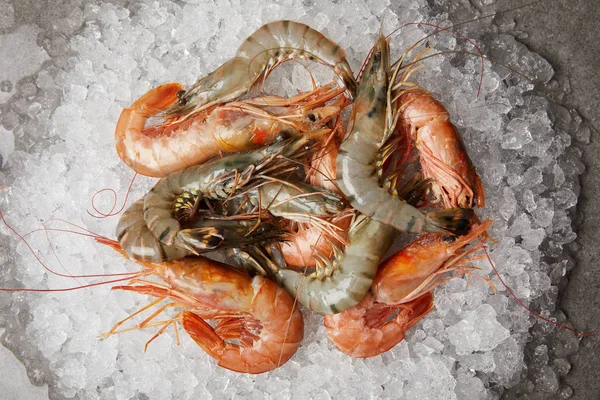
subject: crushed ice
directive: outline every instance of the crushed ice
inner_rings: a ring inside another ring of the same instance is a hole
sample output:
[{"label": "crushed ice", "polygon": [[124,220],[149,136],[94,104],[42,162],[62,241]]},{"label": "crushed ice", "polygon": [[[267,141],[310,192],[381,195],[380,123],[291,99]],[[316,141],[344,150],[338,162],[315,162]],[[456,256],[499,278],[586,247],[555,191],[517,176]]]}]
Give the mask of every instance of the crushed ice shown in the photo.
[{"label": "crushed ice", "polygon": [[[244,14],[241,1],[200,1],[135,3],[130,10],[108,3],[71,7],[37,43],[37,27],[26,26],[0,37],[0,53],[12,55],[0,59],[0,102],[2,106],[0,191],[0,209],[21,233],[32,231],[51,218],[63,218],[112,238],[117,218],[95,220],[86,214],[93,193],[108,186],[124,194],[132,175],[114,152],[113,130],[121,109],[150,88],[171,80],[189,84],[232,56],[240,42],[265,22],[286,18],[311,24],[347,49],[352,68],[357,72],[373,41],[383,16],[386,33],[403,23],[423,20],[445,26],[450,25],[446,15],[434,13],[424,0],[415,0],[398,7],[385,0],[352,3],[333,1],[290,0],[279,3],[256,1],[243,2]],[[0,295],[0,303],[8,331],[3,341],[25,361],[34,382],[48,381],[56,398],[211,398],[262,398],[266,392],[281,398],[299,397],[330,398],[402,397],[409,399],[497,398],[502,388],[514,385],[523,366],[523,350],[533,320],[507,293],[485,260],[474,264],[497,286],[495,295],[483,280],[454,280],[436,291],[436,309],[407,334],[407,339],[387,353],[369,360],[354,360],[337,351],[326,339],[321,317],[306,312],[306,339],[295,357],[281,368],[261,376],[246,376],[221,369],[184,334],[178,347],[172,334],[162,334],[144,354],[144,344],[153,333],[148,330],[131,332],[102,340],[96,337],[148,301],[143,296],[109,291],[108,286],[62,293]],[[576,204],[578,191],[577,175],[583,171],[577,151],[570,146],[572,126],[564,123],[564,109],[555,108],[549,113],[549,102],[530,93],[532,83],[486,60],[482,94],[478,97],[480,61],[474,57],[446,55],[429,59],[414,78],[447,105],[464,138],[486,188],[487,206],[478,215],[495,220],[491,233],[498,241],[489,252],[506,281],[526,303],[551,292],[568,267],[560,260],[563,245],[575,239],[568,210]],[[2,287],[71,287],[79,283],[45,273],[25,247],[1,227],[0,240],[9,253],[0,253]],[[52,235],[53,245],[68,273],[106,273],[139,268],[87,239],[70,235]],[[483,49],[541,84],[553,77],[552,66],[507,35],[497,35],[494,49]],[[397,54],[430,32],[431,28],[410,26],[394,37],[391,43]],[[65,273],[54,257],[43,233],[27,237],[40,256],[55,269]],[[439,34],[428,39],[436,50],[474,50],[453,35]],[[555,393],[559,389],[553,368],[541,369],[534,382]],[[302,69],[297,65],[282,85],[295,90],[302,80]],[[139,198],[152,182],[139,177],[130,198]],[[1,7],[0,28],[14,24],[12,9]],[[560,357],[567,356],[575,345],[567,340]],[[108,207],[112,198],[100,196],[99,207]],[[568,372],[562,357],[555,369]],[[10,61],[27,57],[24,67]],[[553,309],[553,296],[542,306]]]}]

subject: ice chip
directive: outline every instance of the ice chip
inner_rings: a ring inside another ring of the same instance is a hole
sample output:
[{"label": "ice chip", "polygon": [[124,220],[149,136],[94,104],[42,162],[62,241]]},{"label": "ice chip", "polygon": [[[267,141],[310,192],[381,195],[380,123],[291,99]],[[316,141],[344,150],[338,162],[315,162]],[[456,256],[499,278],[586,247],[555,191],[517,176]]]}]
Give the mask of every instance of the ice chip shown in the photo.
[{"label": "ice chip", "polygon": [[[43,62],[49,58],[47,53],[42,48],[37,45],[37,36],[40,30],[36,26],[28,25],[23,25],[12,33],[0,36],[0,52],[3,56],[0,60],[0,82],[6,81],[10,82],[14,85],[22,78],[36,72]],[[9,92],[0,91],[0,104],[5,102],[10,96]]]},{"label": "ice chip", "polygon": [[529,130],[527,122],[523,119],[518,118],[512,120],[507,126],[503,138],[501,145],[502,149],[521,149],[525,145],[529,143],[533,140],[532,136]]},{"label": "ice chip", "polygon": [[469,354],[478,351],[488,351],[493,349],[510,335],[509,331],[499,324],[496,318],[496,311],[489,305],[483,304],[474,311],[467,311],[463,320],[456,324],[446,329],[450,342],[455,346],[457,354]]}]

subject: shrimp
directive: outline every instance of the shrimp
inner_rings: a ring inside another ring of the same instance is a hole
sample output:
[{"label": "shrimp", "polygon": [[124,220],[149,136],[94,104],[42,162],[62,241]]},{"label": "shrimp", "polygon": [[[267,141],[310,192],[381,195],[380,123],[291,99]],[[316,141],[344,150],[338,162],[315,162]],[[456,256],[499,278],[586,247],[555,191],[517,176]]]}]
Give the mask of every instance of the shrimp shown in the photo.
[{"label": "shrimp", "polygon": [[[460,260],[477,249],[460,250],[483,233],[492,224],[490,219],[478,225],[473,227],[467,235],[450,240],[450,238],[430,233],[419,238],[381,264],[369,293],[360,304],[339,314],[325,316],[325,324],[328,337],[336,347],[346,354],[359,358],[372,357],[388,350],[404,339],[405,332],[433,308],[433,296],[430,292],[437,286],[453,277],[469,273],[469,269],[474,267],[457,265]],[[452,277],[444,277],[455,271]]]},{"label": "shrimp", "polygon": [[[116,324],[104,337],[119,333],[118,328],[127,320],[162,300],[169,299],[170,303],[164,305],[138,327],[164,325],[148,343],[161,334],[171,325],[181,322],[184,329],[201,348],[218,361],[218,366],[237,372],[256,374],[272,370],[286,363],[297,351],[303,338],[303,318],[294,301],[284,289],[262,276],[251,277],[224,264],[201,257],[197,257],[157,264],[138,261],[146,269],[126,285],[116,286],[112,290],[126,290],[157,297],[157,301]],[[176,316],[162,323],[148,323],[168,307],[181,309]],[[161,284],[141,279],[148,275],[155,275],[167,284]],[[124,254],[115,241],[104,242]],[[213,328],[207,321],[216,323]]]},{"label": "shrimp", "polygon": [[138,200],[124,212],[117,225],[116,232],[117,239],[121,247],[130,258],[140,261],[157,262],[162,262],[180,259],[187,256],[212,251],[218,248],[241,247],[279,238],[284,233],[267,221],[263,221],[257,216],[249,219],[237,220],[205,220],[189,222],[180,232],[181,237],[190,245],[186,247],[181,246],[165,245],[153,236],[146,223],[143,216],[144,198]]},{"label": "shrimp", "polygon": [[352,206],[365,215],[399,230],[418,233],[423,231],[444,233],[463,234],[469,229],[472,209],[453,209],[434,211],[425,214],[401,199],[390,194],[387,189],[379,186],[376,163],[380,148],[386,141],[392,128],[389,124],[391,110],[387,105],[391,95],[388,84],[389,56],[389,44],[381,33],[376,41],[371,54],[367,62],[360,81],[351,116],[349,133],[339,150],[336,163],[338,185]]},{"label": "shrimp", "polygon": [[398,100],[399,108],[399,119],[402,125],[402,129],[414,140],[415,146],[419,152],[421,166],[424,179],[430,179],[432,192],[437,201],[443,203],[445,207],[452,207],[471,208],[475,206],[481,207],[485,205],[483,186],[472,162],[469,157],[464,144],[455,126],[451,123],[448,111],[431,94],[419,89],[409,89],[403,91]]},{"label": "shrimp", "polygon": [[350,98],[356,90],[356,82],[343,49],[319,32],[304,24],[287,20],[281,20],[265,24],[246,39],[241,45],[233,58],[197,82],[187,91],[180,94],[179,101],[167,111],[167,118],[179,117],[186,118],[216,104],[228,102],[245,94],[258,82],[263,82],[271,71],[279,64],[296,58],[316,61],[332,68],[346,89]]},{"label": "shrimp", "polygon": [[343,252],[334,246],[334,258],[333,263],[321,258],[317,263],[317,269],[315,273],[305,276],[302,271],[277,268],[272,274],[276,280],[288,290],[300,303],[316,312],[324,314],[332,314],[341,312],[359,303],[363,298],[371,286],[378,266],[384,255],[390,247],[397,231],[390,226],[361,215],[353,223],[350,227],[348,235],[348,243]]},{"label": "shrimp", "polygon": [[206,197],[217,200],[225,200],[249,182],[254,181],[257,198],[261,199],[263,204],[269,204],[268,210],[274,215],[279,216],[292,212],[299,213],[310,212],[314,214],[332,214],[344,209],[345,205],[337,195],[323,192],[314,193],[314,188],[301,187],[301,184],[288,184],[284,183],[262,184],[255,183],[269,173],[276,175],[298,168],[294,160],[287,158],[288,154],[294,156],[308,141],[298,140],[292,142],[288,141],[267,147],[259,151],[228,156],[210,163],[189,168],[172,174],[160,180],[145,197],[144,206],[144,217],[151,232],[161,243],[193,250],[181,229],[181,224],[172,212],[177,197],[189,191],[200,197]]},{"label": "shrimp", "polygon": [[[287,266],[306,267],[314,267],[321,255],[327,258],[332,257],[334,246],[342,247],[347,237],[349,227],[352,220],[353,213],[346,212],[334,216],[330,222],[335,226],[332,230],[325,230],[322,226],[311,224],[299,224],[293,233],[286,235],[285,240],[280,245],[284,260]],[[310,184],[318,186],[336,193],[341,194],[335,181],[336,171],[336,160],[338,149],[345,132],[341,118],[338,118],[335,128],[318,149],[312,156],[306,178]]]},{"label": "shrimp", "polygon": [[326,132],[324,126],[328,120],[339,114],[340,109],[334,105],[324,104],[342,93],[343,89],[330,85],[286,99],[271,95],[229,104],[214,108],[183,122],[170,122],[160,125],[146,127],[147,120],[163,111],[177,102],[177,93],[183,88],[178,83],[169,83],[150,90],[122,112],[115,131],[116,150],[120,158],[130,167],[140,174],[154,177],[163,177],[180,169],[199,164],[224,152],[242,152],[272,143],[282,131],[292,135],[299,136],[306,132],[322,129]]}]

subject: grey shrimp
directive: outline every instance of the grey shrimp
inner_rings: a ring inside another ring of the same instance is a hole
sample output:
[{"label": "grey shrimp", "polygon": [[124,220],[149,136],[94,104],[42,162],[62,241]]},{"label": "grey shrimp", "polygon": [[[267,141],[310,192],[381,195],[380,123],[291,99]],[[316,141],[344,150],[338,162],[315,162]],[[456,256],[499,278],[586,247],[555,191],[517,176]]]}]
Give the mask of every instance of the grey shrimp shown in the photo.
[{"label": "grey shrimp", "polygon": [[116,235],[119,243],[128,256],[136,260],[151,262],[161,262],[179,259],[191,254],[189,250],[172,246],[164,245],[157,240],[149,230],[143,217],[144,198],[138,200],[124,212],[120,219],[116,229]]},{"label": "grey shrimp", "polygon": [[304,275],[304,270],[296,268],[292,269],[277,268],[271,272],[279,283],[286,288],[291,295],[297,298],[298,302],[316,312],[324,314],[335,314],[343,311],[359,303],[363,298],[371,286],[379,265],[383,257],[391,245],[396,235],[395,229],[370,218],[361,215],[354,221],[349,230],[347,244],[343,252],[334,246],[334,259],[331,263],[327,260],[322,260],[317,263],[317,271],[309,275]]},{"label": "grey shrimp", "polygon": [[166,111],[167,117],[181,117],[186,118],[215,104],[228,102],[247,93],[255,83],[264,81],[270,72],[280,63],[297,58],[316,61],[332,68],[347,90],[349,97],[353,96],[356,90],[356,82],[349,64],[346,59],[346,53],[339,45],[307,25],[289,20],[281,20],[265,24],[251,35],[242,43],[234,57],[198,81],[187,91],[179,94],[179,102]]},{"label": "grey shrimp", "polygon": [[284,217],[291,213],[298,215],[311,210],[313,215],[320,216],[333,214],[344,209],[345,205],[337,195],[302,183],[289,184],[276,181],[265,183],[264,173],[270,171],[273,176],[298,167],[296,162],[285,157],[294,154],[307,140],[299,140],[292,143],[288,142],[270,146],[260,151],[231,155],[207,164],[193,167],[172,174],[160,180],[145,197],[144,206],[144,218],[150,231],[164,245],[179,247],[194,252],[193,243],[195,239],[194,230],[181,230],[181,224],[173,212],[176,199],[187,193],[191,193],[198,198],[209,198],[215,200],[226,200],[232,197],[236,191],[252,180],[259,181],[243,192],[256,204],[267,205],[266,209],[274,215]]},{"label": "grey shrimp", "polygon": [[392,131],[389,121],[394,120],[390,116],[391,111],[389,106],[391,94],[389,86],[389,43],[381,33],[377,39],[365,68],[359,84],[351,116],[349,133],[341,145],[336,160],[337,182],[342,192],[353,207],[365,215],[401,231],[414,232],[430,232],[464,234],[469,231],[469,220],[473,212],[471,209],[450,209],[430,212],[425,214],[401,199],[389,193],[387,189],[379,186],[376,163],[379,151],[387,139],[388,133]]}]

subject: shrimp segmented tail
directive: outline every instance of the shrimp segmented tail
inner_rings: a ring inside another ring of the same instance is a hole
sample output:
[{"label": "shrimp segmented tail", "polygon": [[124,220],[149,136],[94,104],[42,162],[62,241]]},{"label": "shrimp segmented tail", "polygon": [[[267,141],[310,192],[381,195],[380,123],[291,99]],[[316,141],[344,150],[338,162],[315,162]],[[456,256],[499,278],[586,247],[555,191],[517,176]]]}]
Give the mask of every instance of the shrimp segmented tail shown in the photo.
[{"label": "shrimp segmented tail", "polygon": [[351,125],[348,135],[340,147],[336,161],[338,185],[352,206],[365,215],[399,230],[418,233],[423,232],[449,233],[461,235],[468,231],[473,210],[467,209],[452,209],[430,212],[425,214],[401,199],[390,194],[387,189],[379,186],[376,163],[379,150],[387,139],[387,134],[390,130],[388,119],[390,111],[387,105],[391,92],[389,88],[389,45],[385,37],[380,34],[375,44],[360,81],[350,121]]},{"label": "shrimp segmented tail", "polygon": [[346,88],[350,98],[355,94],[356,82],[346,57],[345,51],[337,44],[307,25],[289,20],[281,20],[265,24],[246,39],[241,45],[233,58],[197,82],[186,92],[180,96],[179,103],[170,108],[166,113],[168,117],[186,117],[201,111],[215,104],[228,102],[241,96],[248,92],[254,84],[265,80],[268,74],[280,63],[297,58],[316,61],[332,68]]},{"label": "shrimp segmented tail", "polygon": [[337,253],[331,267],[333,271],[327,276],[310,275],[306,276],[300,271],[296,270],[280,269],[274,272],[275,278],[303,305],[318,313],[327,314],[335,314],[343,311],[359,303],[363,298],[371,286],[380,262],[392,243],[396,233],[395,229],[367,217],[360,216],[350,228],[348,236],[348,244],[342,254]]}]

